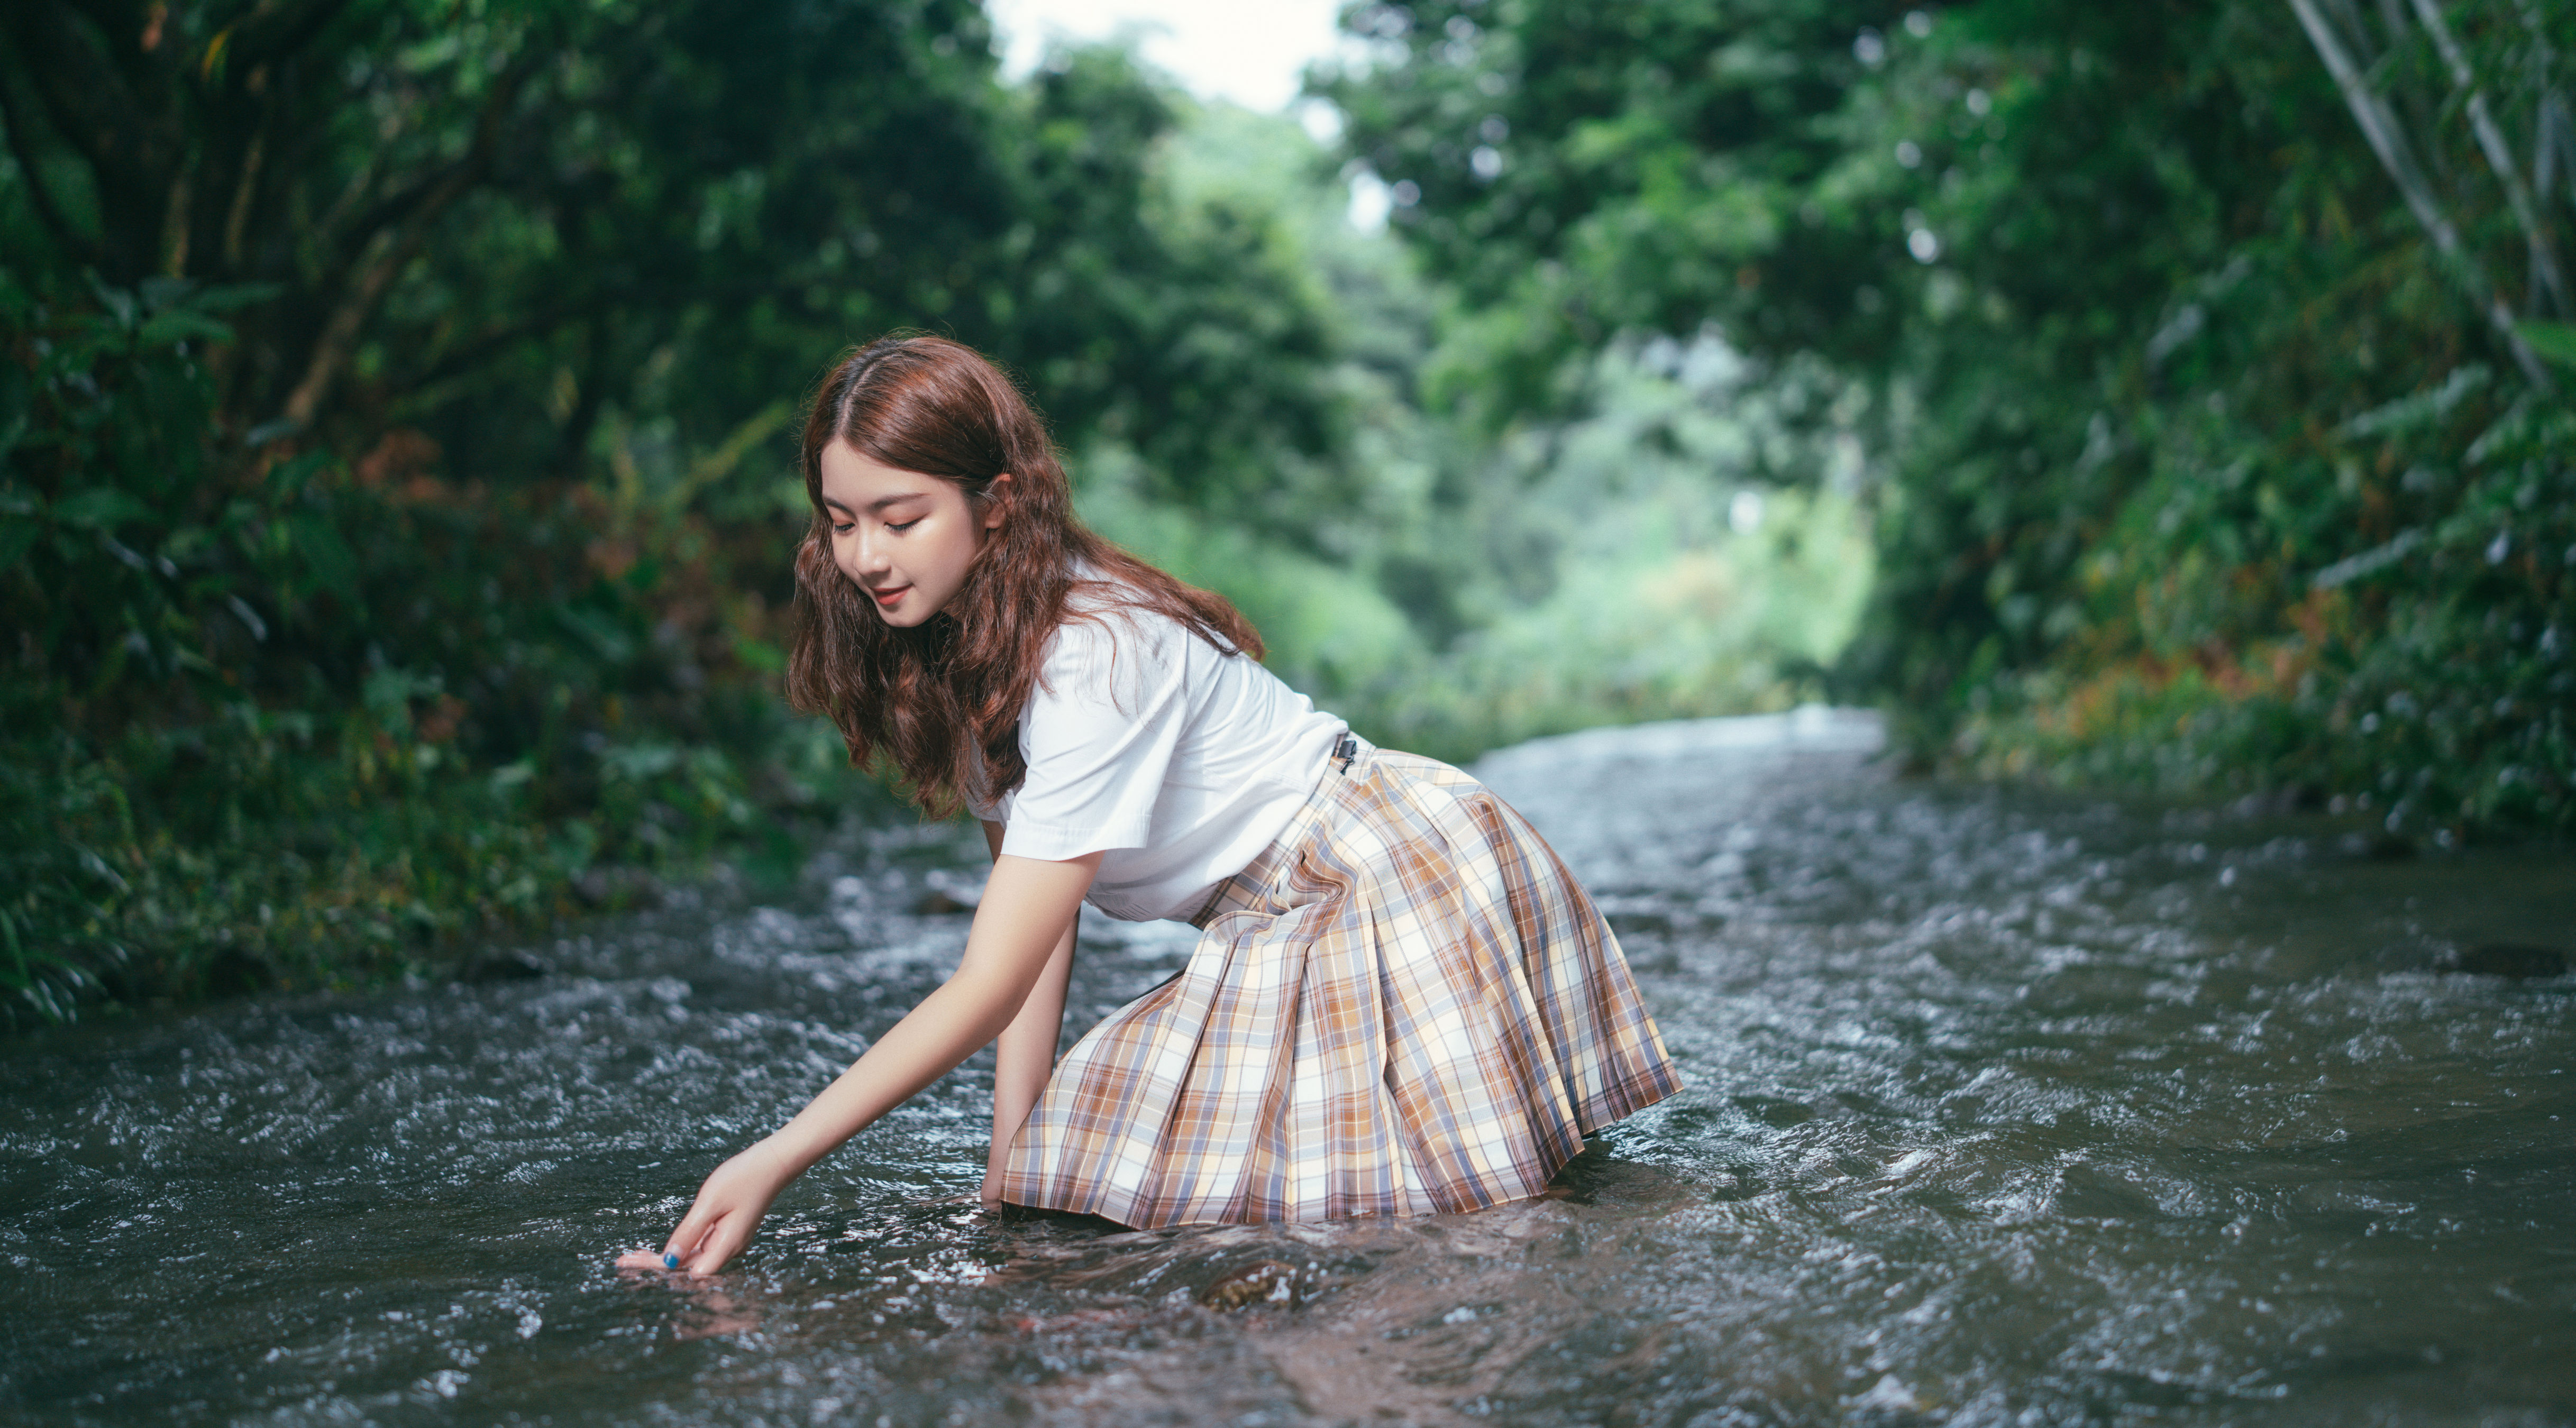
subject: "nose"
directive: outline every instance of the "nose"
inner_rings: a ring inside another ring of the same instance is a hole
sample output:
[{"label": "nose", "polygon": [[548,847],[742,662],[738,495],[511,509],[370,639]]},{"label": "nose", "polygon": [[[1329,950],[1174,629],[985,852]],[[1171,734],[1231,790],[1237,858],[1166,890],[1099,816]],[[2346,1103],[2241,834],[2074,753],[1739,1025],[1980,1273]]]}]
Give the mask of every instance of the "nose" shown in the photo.
[{"label": "nose", "polygon": [[890,569],[890,554],[879,541],[871,539],[867,521],[861,521],[849,534],[836,538],[845,571],[854,579],[863,582]]}]

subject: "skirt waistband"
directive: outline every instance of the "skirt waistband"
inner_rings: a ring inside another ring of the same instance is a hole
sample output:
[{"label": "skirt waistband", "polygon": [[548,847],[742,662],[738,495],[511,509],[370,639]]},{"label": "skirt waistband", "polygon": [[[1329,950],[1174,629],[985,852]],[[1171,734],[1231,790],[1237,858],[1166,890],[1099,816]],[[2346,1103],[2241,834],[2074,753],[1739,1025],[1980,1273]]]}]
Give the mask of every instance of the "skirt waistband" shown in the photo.
[{"label": "skirt waistband", "polygon": [[1355,765],[1378,751],[1375,745],[1347,730],[1337,743],[1328,761],[1328,768],[1346,777]]},{"label": "skirt waistband", "polygon": [[1295,864],[1299,850],[1314,837],[1354,782],[1369,777],[1382,754],[1378,746],[1347,731],[1335,745],[1313,790],[1274,841],[1246,867],[1217,885],[1188,923],[1204,929],[1230,899],[1263,890]]}]

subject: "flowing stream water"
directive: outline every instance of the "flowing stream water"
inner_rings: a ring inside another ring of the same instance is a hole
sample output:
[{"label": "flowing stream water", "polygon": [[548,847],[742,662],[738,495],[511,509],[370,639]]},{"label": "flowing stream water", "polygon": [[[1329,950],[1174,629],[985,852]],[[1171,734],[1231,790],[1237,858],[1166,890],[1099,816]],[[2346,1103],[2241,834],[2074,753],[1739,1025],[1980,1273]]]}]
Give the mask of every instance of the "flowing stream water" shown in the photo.
[{"label": "flowing stream water", "polygon": [[[854,1141],[785,1194],[752,1250],[713,1283],[619,1273],[618,1252],[659,1242],[713,1162],[781,1121],[942,976],[962,944],[980,844],[952,826],[881,830],[821,861],[799,893],[763,905],[719,890],[535,949],[548,976],[352,997],[274,997],[0,1043],[0,1417],[31,1424],[159,1422],[1415,1424],[2576,1424],[2576,982],[2549,960],[2576,941],[2576,855],[2563,848],[2435,850],[2400,859],[2324,817],[2182,809],[1894,778],[1867,716],[1815,711],[1574,735],[1491,755],[1477,771],[1544,831],[1612,915],[1688,1087],[1607,1134],[1540,1200],[1463,1217],[1135,1233],[1097,1222],[976,1211],[990,1073],[981,1059]],[[1170,974],[1188,951],[1187,929],[1087,923],[1069,1030]]]}]

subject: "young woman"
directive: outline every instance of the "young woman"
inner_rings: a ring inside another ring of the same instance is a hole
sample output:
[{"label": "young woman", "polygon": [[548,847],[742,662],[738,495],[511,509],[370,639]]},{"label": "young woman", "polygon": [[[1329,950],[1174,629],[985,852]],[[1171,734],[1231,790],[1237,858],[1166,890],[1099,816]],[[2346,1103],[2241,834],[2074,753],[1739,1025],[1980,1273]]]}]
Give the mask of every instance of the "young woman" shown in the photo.
[{"label": "young woman", "polygon": [[[794,703],[835,720],[856,764],[890,762],[934,816],[968,805],[980,816],[995,862],[958,969],[782,1129],[716,1168],[656,1262],[705,1274],[734,1257],[789,1180],[986,1044],[999,1039],[987,1202],[1086,1212],[1139,1228],[1466,1210],[1536,1195],[1592,1131],[1671,1094],[1679,1085],[1609,929],[1554,854],[1515,812],[1455,768],[1370,746],[1260,667],[1260,638],[1228,603],[1127,556],[1081,526],[1044,428],[1009,380],[973,351],[937,337],[884,339],[847,355],[818,390],[805,428],[802,461],[815,519],[796,556],[801,626],[787,679]],[[1128,919],[1186,919],[1203,931],[1185,971],[1106,1019],[1055,1062],[1080,904]]]}]

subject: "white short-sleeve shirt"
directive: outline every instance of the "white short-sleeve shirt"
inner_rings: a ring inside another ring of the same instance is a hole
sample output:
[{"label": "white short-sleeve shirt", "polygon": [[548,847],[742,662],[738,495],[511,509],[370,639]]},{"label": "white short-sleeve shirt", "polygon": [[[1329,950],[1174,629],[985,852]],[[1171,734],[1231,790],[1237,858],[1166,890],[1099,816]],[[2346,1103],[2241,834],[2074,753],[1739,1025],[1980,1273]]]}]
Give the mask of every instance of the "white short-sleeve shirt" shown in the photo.
[{"label": "white short-sleeve shirt", "polygon": [[1018,728],[1027,771],[1021,786],[994,804],[975,804],[977,816],[1006,825],[1002,853],[1049,861],[1105,852],[1086,901],[1114,916],[1132,920],[1185,919],[1197,912],[1216,885],[1242,869],[1280,835],[1318,782],[1346,724],[1294,691],[1249,656],[1226,654],[1166,615],[1107,602],[1077,591],[1073,614],[1052,637]]}]

